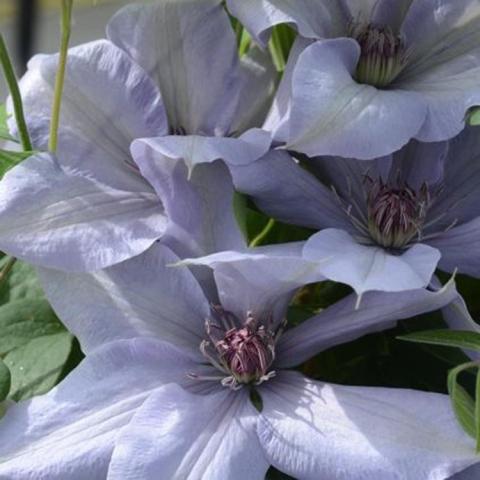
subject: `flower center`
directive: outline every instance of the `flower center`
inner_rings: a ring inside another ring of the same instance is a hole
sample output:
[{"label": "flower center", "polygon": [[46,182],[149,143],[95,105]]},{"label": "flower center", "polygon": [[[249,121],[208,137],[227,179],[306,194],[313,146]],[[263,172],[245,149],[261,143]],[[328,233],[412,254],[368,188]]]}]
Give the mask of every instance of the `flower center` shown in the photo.
[{"label": "flower center", "polygon": [[400,36],[394,34],[390,27],[382,27],[369,24],[355,24],[350,29],[350,34],[359,44],[361,48],[361,54],[354,77],[359,83],[366,84],[381,88],[387,86],[395,80],[405,66],[408,57],[408,53],[403,40]]},{"label": "flower center", "polygon": [[414,190],[405,184],[397,186],[393,186],[380,180],[373,183],[367,197],[368,217],[368,230],[371,237],[377,244],[387,248],[401,248],[405,246],[416,236],[420,236],[425,219],[426,212],[430,203],[430,194],[426,184],[422,185],[419,191]]},{"label": "flower center", "polygon": [[270,369],[275,357],[275,344],[278,336],[270,330],[269,325],[264,325],[249,313],[243,325],[232,313],[224,311],[221,307],[215,307],[211,309],[217,321],[208,320],[206,324],[208,339],[202,342],[200,348],[203,354],[211,364],[221,371],[224,375],[220,377],[222,385],[229,387],[235,390],[247,384],[253,384],[257,385],[269,379],[276,374]]}]

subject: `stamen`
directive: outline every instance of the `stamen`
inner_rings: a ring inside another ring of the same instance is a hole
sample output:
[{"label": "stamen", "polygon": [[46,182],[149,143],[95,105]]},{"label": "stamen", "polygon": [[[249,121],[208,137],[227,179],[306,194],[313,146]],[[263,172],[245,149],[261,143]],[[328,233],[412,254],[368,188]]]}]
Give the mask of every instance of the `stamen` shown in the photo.
[{"label": "stamen", "polygon": [[[224,374],[220,376],[222,385],[236,390],[247,384],[259,384],[273,377],[275,373],[269,370],[275,358],[275,344],[281,331],[281,326],[276,333],[271,331],[273,321],[269,316],[264,323],[260,323],[251,312],[248,312],[243,325],[232,313],[224,311],[221,306],[212,306],[212,312],[217,319],[226,326],[230,323],[241,327],[223,328],[210,321],[206,321],[206,329],[208,340],[203,340],[200,345],[201,352],[211,365]],[[204,377],[190,373],[190,378],[204,379]],[[208,379],[219,379],[215,376],[209,376]]]},{"label": "stamen", "polygon": [[366,84],[381,88],[387,86],[394,81],[404,68],[408,59],[409,54],[405,46],[404,40],[393,32],[391,28],[387,26],[379,26],[371,24],[352,24],[350,28],[350,36],[358,42],[361,48],[361,54],[355,75],[355,79],[360,83]]},{"label": "stamen", "polygon": [[[353,207],[352,203],[346,204],[337,191],[335,187],[331,184],[331,189],[340,206],[343,210],[355,228],[360,231],[363,235],[369,236],[369,232],[368,229],[363,222],[362,224],[362,220],[363,218],[366,224],[366,219],[362,211],[361,216],[360,214],[361,219],[358,219],[352,212]],[[356,208],[360,209],[357,204]]]},{"label": "stamen", "polygon": [[201,342],[200,346],[200,350],[203,356],[215,367],[219,370],[225,373],[228,373],[228,370],[227,370],[216,360],[215,355],[207,351],[207,349],[211,344],[207,341],[205,340]]},{"label": "stamen", "polygon": [[378,244],[384,247],[397,249],[405,247],[416,237],[420,237],[424,223],[427,210],[430,205],[430,193],[425,183],[417,193],[406,184],[394,186],[380,179],[373,183],[367,199],[368,213],[368,227],[371,238]]},{"label": "stamen", "polygon": [[193,380],[204,381],[221,381],[226,377],[220,376],[222,375],[214,376],[206,376],[198,375],[194,373],[191,372],[187,374],[187,377]]}]

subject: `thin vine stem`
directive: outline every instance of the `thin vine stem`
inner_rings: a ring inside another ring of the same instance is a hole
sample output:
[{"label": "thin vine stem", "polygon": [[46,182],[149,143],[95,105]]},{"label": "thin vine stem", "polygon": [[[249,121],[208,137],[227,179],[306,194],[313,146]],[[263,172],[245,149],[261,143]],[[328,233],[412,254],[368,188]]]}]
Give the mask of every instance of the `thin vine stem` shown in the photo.
[{"label": "thin vine stem", "polygon": [[61,29],[61,41],[59,59],[59,63],[55,83],[54,96],[52,110],[49,141],[49,150],[52,152],[56,152],[58,144],[58,130],[60,122],[60,115],[61,103],[64,85],[69,43],[71,32],[71,18],[73,6],[73,0],[62,0]]},{"label": "thin vine stem", "polygon": [[270,219],[266,225],[260,233],[251,241],[249,246],[251,247],[255,247],[260,246],[274,227],[276,223],[274,219]]},{"label": "thin vine stem", "polygon": [[32,146],[24,114],[22,100],[17,80],[9,54],[3,37],[0,32],[0,60],[5,78],[12,100],[15,118],[21,143],[24,151],[32,151]]}]

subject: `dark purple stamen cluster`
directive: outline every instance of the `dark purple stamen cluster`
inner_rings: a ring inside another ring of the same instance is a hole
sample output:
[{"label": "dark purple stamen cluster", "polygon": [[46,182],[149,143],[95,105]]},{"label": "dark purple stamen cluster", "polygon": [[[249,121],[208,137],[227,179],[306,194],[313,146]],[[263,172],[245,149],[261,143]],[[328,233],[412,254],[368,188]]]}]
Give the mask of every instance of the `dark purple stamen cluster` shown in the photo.
[{"label": "dark purple stamen cluster", "polygon": [[390,27],[378,26],[370,24],[356,24],[351,27],[350,34],[359,44],[361,48],[361,54],[355,75],[355,79],[360,83],[367,84],[378,87],[386,87],[398,76],[405,66],[408,57],[408,53],[402,38],[394,33]]},{"label": "dark purple stamen cluster", "polygon": [[266,331],[264,326],[257,327],[254,318],[248,318],[244,327],[239,329],[231,329],[226,332],[224,339],[218,342],[215,346],[219,354],[221,360],[228,368],[232,374],[239,383],[248,383],[259,380],[266,375],[267,371],[274,359],[274,348],[273,339],[269,332]]},{"label": "dark purple stamen cluster", "polygon": [[269,370],[275,358],[275,344],[278,336],[269,329],[270,325],[261,324],[250,312],[243,324],[232,314],[215,305],[212,309],[216,321],[208,320],[206,324],[208,339],[203,341],[200,348],[206,358],[225,375],[221,381],[223,385],[236,390],[245,384],[260,384],[273,376],[274,372]]},{"label": "dark purple stamen cluster", "polygon": [[427,209],[430,203],[430,196],[426,183],[417,192],[404,183],[394,186],[379,179],[373,182],[367,198],[368,212],[368,229],[371,237],[378,244],[387,248],[401,248],[407,245],[415,237],[420,237]]}]

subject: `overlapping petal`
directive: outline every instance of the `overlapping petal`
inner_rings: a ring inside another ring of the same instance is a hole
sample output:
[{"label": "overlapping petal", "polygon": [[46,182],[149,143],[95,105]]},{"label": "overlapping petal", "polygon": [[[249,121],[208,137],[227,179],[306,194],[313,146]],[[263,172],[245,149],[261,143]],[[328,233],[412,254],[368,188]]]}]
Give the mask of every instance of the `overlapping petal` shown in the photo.
[{"label": "overlapping petal", "polygon": [[[276,119],[281,126],[269,123],[267,127],[273,131],[277,140],[286,141],[288,147],[311,156],[320,155],[335,155],[365,159],[383,156],[394,152],[413,138],[426,142],[441,141],[454,137],[464,128],[466,111],[480,102],[478,79],[480,68],[480,7],[476,0],[351,0],[312,2],[305,1],[293,3],[286,0],[230,0],[229,5],[233,13],[240,18],[258,41],[265,44],[273,26],[282,23],[292,24],[304,39],[320,41],[299,56],[297,51],[290,59],[286,72],[294,71],[291,93],[291,111]],[[341,37],[353,37],[351,25],[369,25],[386,29],[401,38],[406,54],[402,70],[386,87],[377,88],[353,81],[358,60],[355,48],[359,46],[356,42]],[[283,97],[282,105],[290,105]]]},{"label": "overlapping petal", "polygon": [[460,133],[465,127],[466,113],[470,107],[480,104],[480,90],[478,86],[478,78],[480,74],[480,50],[475,54],[467,53],[466,58],[459,58],[429,69],[421,74],[414,69],[406,76],[398,79],[398,87],[407,90],[420,96],[427,109],[425,120],[421,128],[414,138],[424,142],[436,142],[452,138]]},{"label": "overlapping petal", "polygon": [[288,122],[291,106],[291,97],[292,79],[294,68],[299,56],[303,51],[312,41],[297,36],[289,53],[289,60],[286,65],[284,70],[270,109],[264,123],[263,128],[271,133],[277,144],[285,143],[288,139],[288,131],[289,129]]},{"label": "overlapping petal", "polygon": [[234,392],[221,388],[213,393],[201,396],[189,393],[173,384],[160,389],[149,398],[120,435],[117,442],[108,473],[108,480],[157,480],[160,476],[174,480],[190,480],[204,478],[215,480],[231,479],[236,480],[263,480],[269,466],[263,454],[255,432],[257,413],[251,404],[246,391]]},{"label": "overlapping petal", "polygon": [[326,229],[314,235],[306,242],[303,255],[305,259],[313,262],[318,261],[318,270],[329,279],[352,286],[360,297],[364,292],[373,290],[391,292],[396,292],[418,288],[422,288],[428,285],[436,268],[441,256],[439,249],[419,243],[412,246],[400,254],[394,254],[379,246],[373,245],[363,245],[345,231],[333,229]]},{"label": "overlapping petal", "polygon": [[238,138],[220,137],[209,137],[196,135],[180,136],[169,136],[138,140],[132,143],[132,153],[137,158],[141,158],[146,155],[155,153],[160,156],[173,159],[183,159],[188,166],[189,170],[193,170],[194,166],[203,163],[210,163],[220,159],[224,160],[227,164],[242,165],[251,163],[265,154],[270,147],[271,139],[268,133],[259,129],[252,129]]},{"label": "overlapping petal", "polygon": [[[270,62],[266,62],[266,57],[255,54],[239,61],[234,33],[220,0],[202,0],[192,3],[163,0],[151,5],[134,5],[124,8],[113,17],[108,26],[107,32],[110,39],[130,55],[132,59],[144,68],[160,87],[166,107],[170,126],[175,131],[184,131],[190,134],[220,136],[232,135],[242,123],[255,122],[258,113],[266,113],[266,102],[272,93],[275,74]],[[251,88],[253,79],[256,83],[255,88]]]},{"label": "overlapping petal", "polygon": [[251,128],[262,126],[269,111],[276,91],[278,73],[271,59],[269,52],[263,51],[258,47],[252,46],[247,53],[240,58],[239,69],[238,95],[237,104],[233,121],[230,127],[230,131],[232,135],[237,135],[246,131]]},{"label": "overlapping petal", "polygon": [[206,265],[213,269],[220,300],[223,307],[242,320],[249,311],[256,317],[262,319],[272,317],[275,323],[283,321],[287,306],[296,289],[308,283],[319,281],[325,279],[319,271],[317,263],[304,260],[301,255],[303,242],[286,244],[260,247],[243,252],[227,251],[196,259],[188,259],[181,263],[188,265]]},{"label": "overlapping petal", "polygon": [[294,25],[301,35],[308,38],[339,36],[345,33],[345,26],[349,20],[349,12],[341,2],[329,0],[322,2],[314,0],[271,0],[262,1],[258,0],[227,0],[227,4],[232,14],[242,22],[257,41],[262,45],[266,45],[272,29],[275,25],[285,23]]},{"label": "overlapping petal", "polygon": [[[200,0],[194,3],[163,0],[150,5],[130,5],[119,11],[111,20],[107,29],[109,39],[129,54],[133,60],[141,66],[159,86],[163,96],[170,126],[175,129],[183,128],[189,133],[200,133],[212,135],[216,129],[227,134],[233,113],[231,97],[235,95],[234,85],[235,79],[235,72],[233,68],[237,59],[236,45],[234,35],[220,0]],[[224,93],[219,97],[219,91]]]},{"label": "overlapping petal", "polygon": [[164,204],[168,217],[168,222],[166,234],[162,241],[172,247],[180,257],[203,255],[227,249],[241,249],[245,247],[245,242],[235,220],[233,210],[233,189],[232,180],[226,167],[220,163],[196,165],[192,171],[182,155],[186,153],[182,148],[177,152],[168,152],[156,149],[157,145],[164,145],[163,140],[173,139],[174,145],[176,136],[134,142],[132,149],[134,157],[143,175],[149,180]]},{"label": "overlapping petal", "polygon": [[101,271],[87,274],[70,274],[55,270],[40,269],[39,273],[47,296],[54,309],[70,330],[79,338],[83,351],[89,353],[104,344],[114,340],[144,336],[159,338],[181,347],[199,356],[199,347],[204,335],[204,323],[209,314],[209,305],[198,283],[189,270],[174,268],[168,266],[179,261],[178,257],[166,247],[157,243],[144,253],[132,259]]},{"label": "overlapping petal", "polygon": [[89,355],[60,385],[47,394],[10,407],[2,421],[0,431],[0,477],[5,479],[40,480],[86,480],[105,480],[115,441],[121,429],[128,424],[134,413],[151,393],[163,383],[182,378],[180,373],[191,368],[192,363],[172,347],[148,339],[136,339],[129,341],[121,341],[110,344]]},{"label": "overlapping petal", "polygon": [[[445,162],[443,187],[440,195],[436,200],[429,211],[429,217],[439,220],[436,226],[437,231],[450,226],[454,223],[463,223],[477,218],[479,213],[478,208],[480,200],[480,137],[477,127],[468,127],[459,135],[448,142],[448,152]],[[432,144],[426,144],[430,149]]]},{"label": "overlapping petal", "polygon": [[472,466],[467,469],[460,472],[451,477],[451,480],[476,480],[480,474],[480,465],[477,464]]},{"label": "overlapping petal", "polygon": [[287,223],[318,229],[326,227],[333,227],[351,229],[351,225],[346,216],[341,210],[339,202],[334,193],[323,185],[311,174],[301,168],[285,151],[273,150],[262,158],[246,166],[230,167],[234,183],[238,190],[251,196],[260,209],[275,218]]},{"label": "overlapping petal", "polygon": [[479,461],[472,441],[459,427],[452,411],[448,396],[407,390],[329,385],[311,381],[296,373],[283,373],[276,381],[266,385],[262,390],[263,408],[258,426],[258,434],[267,458],[275,467],[292,476],[304,479],[333,478],[340,480],[380,478],[384,480],[404,479],[435,480],[445,479]]},{"label": "overlapping petal", "polygon": [[435,291],[424,289],[411,290],[398,293],[370,292],[364,295],[360,304],[356,305],[358,298],[353,294],[336,303],[292,329],[287,330],[280,338],[277,348],[277,357],[276,364],[281,368],[289,368],[298,365],[324,350],[333,346],[353,340],[366,334],[387,329],[395,326],[396,321],[406,319],[442,308],[459,299],[453,279],[443,287]]},{"label": "overlapping petal", "polygon": [[[134,64],[126,54],[109,42],[103,40],[85,44],[69,50],[65,84],[62,99],[62,120],[60,128],[60,138],[57,152],[60,163],[82,174],[115,188],[135,190],[135,185],[146,185],[133,167],[129,150],[130,144],[135,138],[162,135],[167,132],[166,117],[159,91],[141,68]],[[35,147],[39,149],[47,149],[54,84],[58,63],[58,55],[38,55],[31,60],[27,74],[23,77],[20,85],[28,124]]]},{"label": "overlapping petal", "polygon": [[418,133],[425,119],[426,113],[426,105],[417,93],[406,90],[379,90],[371,86],[357,83],[352,77],[360,55],[360,49],[357,43],[349,38],[318,41],[306,48],[300,56],[293,73],[292,90],[292,102],[289,124],[290,131],[287,143],[288,148],[311,156],[324,155],[334,155],[362,159],[371,159],[385,155],[399,149]]},{"label": "overlapping petal", "polygon": [[439,250],[442,254],[439,264],[439,268],[448,272],[452,272],[457,269],[462,273],[474,276],[479,276],[480,270],[480,216],[472,221],[456,227],[434,238],[428,242],[431,246]]},{"label": "overlapping petal", "polygon": [[54,157],[47,154],[37,154],[23,162],[5,175],[0,185],[0,245],[3,250],[15,256],[35,264],[71,271],[97,270],[138,254],[145,250],[162,235],[166,227],[166,219],[163,208],[153,189],[145,183],[143,190],[131,191],[119,190],[77,174],[66,168]]},{"label": "overlapping petal", "polygon": [[415,46],[411,53],[414,61],[423,64],[429,61],[440,63],[446,59],[451,59],[455,56],[464,53],[466,48],[478,47],[478,27],[480,20],[480,6],[476,0],[407,0],[410,4],[403,21],[401,30],[409,46]]}]

